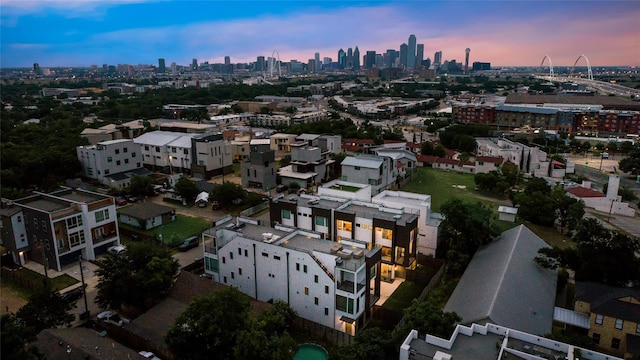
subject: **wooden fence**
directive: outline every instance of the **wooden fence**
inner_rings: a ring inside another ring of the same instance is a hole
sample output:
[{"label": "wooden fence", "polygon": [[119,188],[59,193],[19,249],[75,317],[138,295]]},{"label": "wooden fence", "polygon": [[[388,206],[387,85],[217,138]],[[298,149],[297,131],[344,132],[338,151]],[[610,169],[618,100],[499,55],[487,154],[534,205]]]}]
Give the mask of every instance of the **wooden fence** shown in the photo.
[{"label": "wooden fence", "polygon": [[353,336],[333,328],[322,325],[300,317],[298,317],[293,321],[292,330],[298,333],[307,335],[308,337],[323,339],[334,345],[345,344],[352,344]]}]

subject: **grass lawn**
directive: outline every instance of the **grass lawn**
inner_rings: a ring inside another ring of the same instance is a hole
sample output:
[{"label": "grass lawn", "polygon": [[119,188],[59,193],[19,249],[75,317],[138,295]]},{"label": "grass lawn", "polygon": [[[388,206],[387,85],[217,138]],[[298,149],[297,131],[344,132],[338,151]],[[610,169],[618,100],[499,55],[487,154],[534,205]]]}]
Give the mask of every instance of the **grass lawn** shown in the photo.
[{"label": "grass lawn", "polygon": [[382,307],[390,310],[401,311],[406,308],[410,306],[412,301],[419,296],[424,288],[424,286],[418,284],[410,281],[406,281],[401,284],[385,302]]},{"label": "grass lawn", "polygon": [[[21,268],[14,271],[15,280],[8,278],[3,278],[2,280],[10,284],[15,288],[24,289],[25,293],[23,294],[29,294],[34,291],[30,286],[38,286],[44,283],[45,278],[44,275],[26,268]],[[62,274],[54,278],[49,279],[53,291],[58,291],[75,284],[80,281],[66,274]],[[32,285],[20,286],[21,282]]]},{"label": "grass lawn", "polygon": [[169,245],[175,245],[180,243],[185,239],[192,236],[198,236],[205,230],[210,227],[209,221],[203,218],[193,217],[177,214],[176,216],[176,220],[168,223],[156,228],[149,230],[149,234],[150,234],[157,238],[162,237],[163,241]]}]

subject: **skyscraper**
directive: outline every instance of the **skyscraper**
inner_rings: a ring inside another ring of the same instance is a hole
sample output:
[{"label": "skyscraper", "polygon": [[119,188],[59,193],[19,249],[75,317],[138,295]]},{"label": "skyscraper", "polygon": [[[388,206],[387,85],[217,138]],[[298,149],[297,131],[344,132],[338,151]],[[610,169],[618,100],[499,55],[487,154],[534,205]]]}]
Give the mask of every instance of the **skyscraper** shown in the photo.
[{"label": "skyscraper", "polygon": [[346,68],[348,69],[352,69],[353,67],[353,52],[352,48],[349,47],[347,51]]},{"label": "skyscraper", "polygon": [[416,68],[422,68],[424,57],[424,44],[417,44],[416,61]]},{"label": "skyscraper", "polygon": [[316,52],[314,56],[314,60],[315,70],[316,74],[321,69],[320,54],[319,52]]},{"label": "skyscraper", "polygon": [[198,64],[197,59],[193,58],[195,59],[192,59],[192,63],[191,70],[195,71],[196,70],[198,69]]},{"label": "skyscraper", "polygon": [[368,68],[373,68],[376,62],[376,52],[374,51],[367,51],[366,54],[365,68],[370,69]]},{"label": "skyscraper", "polygon": [[395,67],[396,60],[398,57],[398,51],[397,51],[393,49],[389,49],[386,51],[387,59],[387,67],[391,68]]},{"label": "skyscraper", "polygon": [[258,56],[256,62],[256,71],[264,71],[265,69],[265,57],[263,56]]},{"label": "skyscraper", "polygon": [[231,64],[230,60],[230,56],[225,56],[224,59],[224,64],[228,66],[229,65]]},{"label": "skyscraper", "polygon": [[470,53],[470,48],[466,48],[465,51],[465,61],[464,70],[465,74],[468,74],[469,57]]},{"label": "skyscraper", "polygon": [[40,67],[38,63],[34,63],[33,66],[33,70],[34,74],[39,75],[40,73]]},{"label": "skyscraper", "polygon": [[345,52],[341,47],[338,52],[338,62],[341,69],[344,69],[346,66],[346,54]]},{"label": "skyscraper", "polygon": [[354,51],[353,54],[353,69],[355,70],[359,70],[360,68],[360,53],[358,47],[356,46]]},{"label": "skyscraper", "polygon": [[437,51],[436,53],[435,51],[433,64],[434,66],[438,66],[442,65],[442,51]]},{"label": "skyscraper", "polygon": [[163,58],[159,58],[158,61],[158,73],[165,73],[166,71],[165,59]]},{"label": "skyscraper", "polygon": [[404,43],[400,45],[400,65],[403,67],[407,67],[408,55],[408,45],[405,43]]},{"label": "skyscraper", "polygon": [[173,75],[177,74],[177,66],[175,62],[172,62],[171,65],[171,71]]},{"label": "skyscraper", "polygon": [[416,66],[416,38],[413,34],[409,36],[407,54],[407,65],[406,63],[407,68],[415,68]]}]

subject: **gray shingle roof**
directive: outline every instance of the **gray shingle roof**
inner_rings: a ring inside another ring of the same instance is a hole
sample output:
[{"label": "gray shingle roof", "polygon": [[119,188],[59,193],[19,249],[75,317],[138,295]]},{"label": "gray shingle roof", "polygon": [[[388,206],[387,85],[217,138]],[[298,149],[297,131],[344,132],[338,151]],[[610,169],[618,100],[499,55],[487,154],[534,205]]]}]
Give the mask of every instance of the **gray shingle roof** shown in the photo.
[{"label": "gray shingle roof", "polygon": [[138,219],[145,220],[171,212],[175,210],[174,208],[162,205],[149,202],[143,202],[145,203],[140,203],[118,209],[118,213],[130,216]]},{"label": "gray shingle roof", "polygon": [[534,262],[538,249],[549,246],[523,224],[502,233],[497,240],[481,248],[477,251],[445,307],[445,311],[455,311],[462,319],[463,323],[479,323],[490,322],[533,334],[545,334],[551,332],[557,279],[556,271],[542,268]]}]

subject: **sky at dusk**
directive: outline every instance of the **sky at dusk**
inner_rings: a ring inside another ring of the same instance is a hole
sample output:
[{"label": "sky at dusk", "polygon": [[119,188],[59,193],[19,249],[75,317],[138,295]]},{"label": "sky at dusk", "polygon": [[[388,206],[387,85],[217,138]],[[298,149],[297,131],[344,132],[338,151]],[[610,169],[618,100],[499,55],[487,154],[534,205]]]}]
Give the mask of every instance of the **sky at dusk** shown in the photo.
[{"label": "sky at dusk", "polygon": [[592,66],[623,65],[640,66],[640,1],[451,1],[441,2],[424,0],[404,1],[229,1],[79,0],[0,0],[0,67],[30,67],[37,62],[41,67],[131,64],[158,64],[158,58],[165,58],[167,64],[189,65],[194,57],[200,62],[220,63],[229,55],[232,63],[252,63],[260,55],[269,57],[276,49],[282,61],[297,60],[306,63],[317,52],[336,61],[338,49],[358,46],[362,56],[370,49],[382,54],[388,49],[399,50],[400,44],[407,42],[410,34],[415,34],[418,42],[424,44],[426,59],[441,49],[444,59],[463,61],[465,48],[471,48],[470,61],[492,62],[492,66],[539,65],[545,55],[549,55],[554,66],[572,66],[581,53],[586,55]]}]

